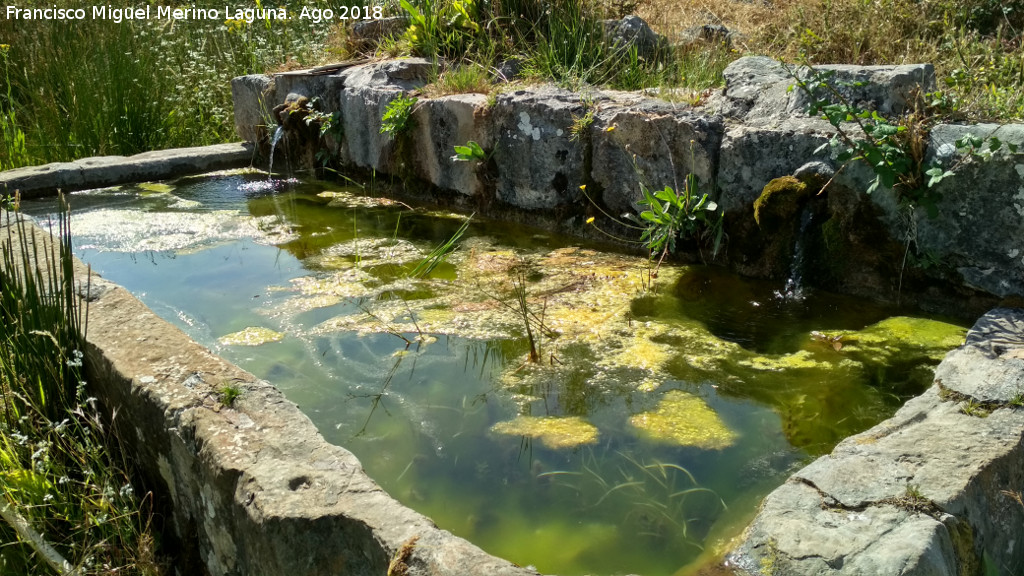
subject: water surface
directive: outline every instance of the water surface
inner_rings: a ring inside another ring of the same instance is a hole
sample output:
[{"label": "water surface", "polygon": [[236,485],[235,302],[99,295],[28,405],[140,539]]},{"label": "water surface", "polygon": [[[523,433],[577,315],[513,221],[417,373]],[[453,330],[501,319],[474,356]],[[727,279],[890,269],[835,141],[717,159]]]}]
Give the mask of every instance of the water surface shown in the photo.
[{"label": "water surface", "polygon": [[[464,224],[466,216],[415,208],[328,183],[267,183],[264,175],[224,174],[73,194],[72,228],[79,255],[105,277],[123,285],[197,341],[274,384],[311,417],[328,440],[353,451],[376,480],[396,498],[492,553],[550,574],[683,574],[724,546],[745,525],[762,497],[802,464],[831,450],[835,443],[886,418],[930,382],[932,365],[963,338],[963,327],[908,316],[852,299],[807,290],[803,299],[786,298],[779,284],[747,281],[713,268],[664,266],[652,284],[646,259],[591,248],[572,239],[474,218],[455,252],[423,279],[410,276],[416,265]],[[41,215],[53,209],[47,202],[26,202],[24,210]]]}]

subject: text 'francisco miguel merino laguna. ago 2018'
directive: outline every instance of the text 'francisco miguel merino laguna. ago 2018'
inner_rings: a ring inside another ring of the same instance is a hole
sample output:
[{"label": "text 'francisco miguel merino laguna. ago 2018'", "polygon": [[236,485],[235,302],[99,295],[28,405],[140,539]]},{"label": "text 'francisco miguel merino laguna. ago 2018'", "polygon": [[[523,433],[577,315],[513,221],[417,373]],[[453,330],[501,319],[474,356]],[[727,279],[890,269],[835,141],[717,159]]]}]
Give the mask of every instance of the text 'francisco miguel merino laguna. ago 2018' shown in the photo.
[{"label": "text 'francisco miguel merino laguna. ago 2018'", "polygon": [[[114,7],[110,5],[96,6],[85,8],[60,8],[55,5],[48,8],[21,8],[8,4],[4,12],[7,19],[16,20],[108,20],[119,23],[125,20],[147,20],[152,19],[175,20],[242,20],[250,23],[257,20],[285,20],[289,18],[286,8],[231,8],[227,6],[221,9],[215,8],[182,8],[170,6]],[[298,18],[304,18],[301,13]]]}]

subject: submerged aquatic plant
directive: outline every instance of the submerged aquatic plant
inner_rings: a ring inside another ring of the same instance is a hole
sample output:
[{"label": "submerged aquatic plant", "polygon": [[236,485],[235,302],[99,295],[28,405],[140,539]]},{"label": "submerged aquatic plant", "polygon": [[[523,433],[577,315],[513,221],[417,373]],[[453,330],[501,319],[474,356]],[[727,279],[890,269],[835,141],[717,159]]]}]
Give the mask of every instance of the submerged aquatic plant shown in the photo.
[{"label": "submerged aquatic plant", "polygon": [[421,278],[427,276],[439,265],[445,262],[450,254],[456,249],[459,242],[467,230],[475,214],[469,216],[450,238],[433,249],[412,271],[409,276],[415,278]]},{"label": "submerged aquatic plant", "polygon": [[256,346],[271,342],[276,342],[282,340],[285,334],[263,327],[248,327],[240,331],[226,335],[219,338],[218,342],[224,345],[247,346]]},{"label": "submerged aquatic plant", "polygon": [[517,416],[514,420],[499,422],[491,427],[491,431],[500,434],[537,439],[548,448],[557,449],[574,448],[579,446],[597,443],[599,436],[598,428],[584,419],[576,416],[552,417]]},{"label": "submerged aquatic plant", "polygon": [[681,465],[655,459],[643,460],[619,451],[600,459],[592,450],[584,454],[579,471],[559,470],[539,473],[538,479],[551,481],[559,487],[570,491],[582,508],[606,510],[627,528],[644,537],[665,543],[678,541],[702,550],[703,533],[696,533],[690,526],[700,523],[702,529],[707,527],[718,514],[728,508],[716,492],[699,484],[692,473]]},{"label": "submerged aquatic plant", "polygon": [[706,449],[722,449],[734,444],[738,435],[725,425],[714,411],[698,396],[677,390],[667,392],[655,411],[636,414],[630,418],[630,424],[643,433],[653,439],[672,443],[683,446],[691,446]]}]

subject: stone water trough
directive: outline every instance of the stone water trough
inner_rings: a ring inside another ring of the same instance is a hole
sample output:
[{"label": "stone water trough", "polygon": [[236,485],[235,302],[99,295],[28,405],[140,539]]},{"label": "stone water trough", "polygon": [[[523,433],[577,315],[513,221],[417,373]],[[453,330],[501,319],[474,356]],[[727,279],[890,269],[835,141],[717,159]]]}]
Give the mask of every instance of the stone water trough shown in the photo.
[{"label": "stone water trough", "polygon": [[[276,389],[196,345],[121,288],[95,276],[80,295],[89,302],[88,377],[98,396],[116,413],[124,445],[169,514],[169,526],[184,552],[180,572],[218,575],[441,574],[531,574],[435,527],[430,520],[400,505],[368,478],[350,452],[325,442],[308,419]],[[726,70],[726,88],[699,107],[662,102],[637,92],[577,94],[553,87],[513,90],[489,104],[484,95],[458,95],[420,101],[412,146],[399,146],[379,133],[380,116],[390,99],[423,86],[427,64],[413,59],[342,68],[328,75],[249,76],[233,80],[239,135],[265,146],[268,112],[280,104],[318,97],[326,113],[340,112],[344,127],[337,149],[340,166],[419,178],[442,196],[500,206],[509,214],[551,222],[568,231],[583,231],[589,203],[581,186],[608,209],[630,210],[638,198],[637,169],[650,183],[678,181],[693,172],[732,219],[752,218],[752,204],[771,180],[796,173],[836,173],[833,158],[813,154],[833,133],[827,122],[803,115],[785,68],[765,58],[744,58]],[[1024,309],[1001,307],[978,319],[964,343],[938,366],[934,385],[880,425],[849,439],[796,474],[766,498],[759,513],[720,568],[750,574],[860,574],[947,575],[1024,573],[1024,319]],[[863,196],[870,173],[854,165],[839,173],[819,213],[852,235],[856,218],[870,217],[879,251],[907,236],[907,218],[916,223],[917,248],[949,263],[946,279],[964,290],[964,308],[1024,297],[1024,163],[1017,153],[1002,152],[984,162],[968,158],[942,186],[938,218],[901,209],[890,189]],[[901,110],[914,88],[935,86],[930,65],[888,68],[833,67],[839,77],[869,81],[848,96],[887,113]],[[952,163],[951,142],[966,132],[1024,145],[1023,126],[939,126],[932,127],[928,158]],[[452,147],[472,139],[495,154],[487,170],[450,162]],[[43,193],[69,184],[34,185],[25,171],[0,172],[0,184]],[[732,249],[723,264],[761,274],[757,253]],[[730,229],[732,247],[766,242],[757,227],[744,224]],[[227,382],[245,390],[235,407],[221,406],[216,391]],[[877,283],[885,274],[863,274],[836,283],[855,291],[859,279]],[[573,123],[590,109],[595,115],[581,137],[573,137]],[[849,257],[867,270],[874,260],[860,252]],[[36,229],[35,242],[48,240]]]}]

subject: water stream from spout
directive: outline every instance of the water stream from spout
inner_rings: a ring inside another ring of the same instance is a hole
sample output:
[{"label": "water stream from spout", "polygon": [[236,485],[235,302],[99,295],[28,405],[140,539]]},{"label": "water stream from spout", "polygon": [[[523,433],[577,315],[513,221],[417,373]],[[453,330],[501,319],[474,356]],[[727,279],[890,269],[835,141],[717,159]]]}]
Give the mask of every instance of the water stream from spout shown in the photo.
[{"label": "water stream from spout", "polygon": [[793,301],[801,301],[805,298],[803,283],[803,278],[806,257],[805,242],[806,231],[812,218],[811,210],[805,206],[800,215],[800,226],[795,240],[794,251],[786,283],[782,292],[778,294],[782,299]]},{"label": "water stream from spout", "polygon": [[283,136],[284,134],[284,127],[280,124],[275,131],[270,141],[270,148],[268,170],[268,179],[272,180],[273,176],[273,163],[275,150],[276,146]]}]

